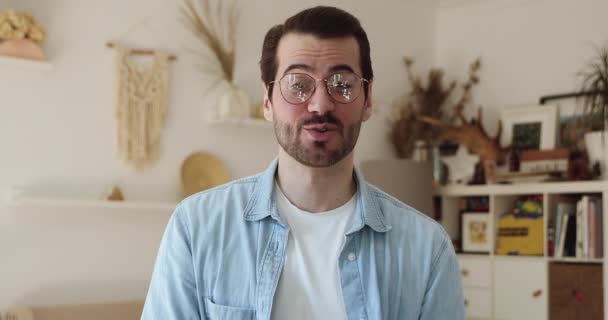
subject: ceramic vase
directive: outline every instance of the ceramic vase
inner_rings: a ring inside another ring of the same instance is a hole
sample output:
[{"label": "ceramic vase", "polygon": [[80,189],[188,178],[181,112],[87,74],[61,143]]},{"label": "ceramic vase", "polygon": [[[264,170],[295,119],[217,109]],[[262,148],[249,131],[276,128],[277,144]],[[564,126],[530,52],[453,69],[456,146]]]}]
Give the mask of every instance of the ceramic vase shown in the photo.
[{"label": "ceramic vase", "polygon": [[40,46],[35,42],[31,40],[27,39],[13,39],[9,40],[6,40],[0,43],[0,55],[27,59],[34,60],[45,61],[46,58]]},{"label": "ceramic vase", "polygon": [[229,84],[219,99],[219,119],[243,119],[251,117],[251,110],[250,99],[246,92],[233,84]]},{"label": "ceramic vase", "polygon": [[608,167],[608,131],[593,131],[585,134],[584,136],[585,146],[588,154],[589,160],[589,164],[592,168],[596,163],[599,164],[601,174],[600,178],[605,180],[608,179],[608,175],[606,174],[606,170]]}]

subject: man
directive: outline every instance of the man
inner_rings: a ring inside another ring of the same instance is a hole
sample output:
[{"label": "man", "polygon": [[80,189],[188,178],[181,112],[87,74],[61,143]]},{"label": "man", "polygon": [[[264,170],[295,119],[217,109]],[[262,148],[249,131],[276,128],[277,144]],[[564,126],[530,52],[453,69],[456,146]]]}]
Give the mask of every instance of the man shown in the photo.
[{"label": "man", "polygon": [[366,34],[355,17],[337,8],[315,7],[301,12],[269,30],[264,41],[261,62],[262,79],[264,84],[264,114],[266,119],[273,122],[275,134],[280,145],[278,157],[265,172],[191,196],[178,205],[163,237],[142,318],[151,319],[464,319],[464,304],[456,257],[449,238],[439,224],[367,183],[353,165],[353,152],[362,123],[370,117],[372,109],[372,70],[369,45]]}]

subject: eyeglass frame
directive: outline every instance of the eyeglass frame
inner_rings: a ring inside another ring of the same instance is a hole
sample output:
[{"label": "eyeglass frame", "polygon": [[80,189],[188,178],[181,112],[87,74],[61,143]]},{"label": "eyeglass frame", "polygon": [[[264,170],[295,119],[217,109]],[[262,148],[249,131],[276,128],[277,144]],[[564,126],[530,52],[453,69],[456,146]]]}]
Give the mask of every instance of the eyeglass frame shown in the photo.
[{"label": "eyeglass frame", "polygon": [[[309,101],[316,91],[318,81],[322,81],[326,83],[325,84],[326,92],[332,101],[341,104],[346,104],[351,103],[355,101],[359,98],[360,94],[353,100],[348,102],[341,102],[336,100],[332,95],[329,88],[328,84],[327,79],[337,74],[344,74],[344,72],[335,72],[331,74],[324,78],[316,78],[307,73],[297,72],[292,73],[287,73],[282,76],[279,80],[273,80],[267,83],[268,85],[272,85],[278,82],[279,86],[279,91],[283,99],[290,104],[299,105],[303,104]],[[296,74],[305,75],[311,78],[315,81],[315,84],[312,91],[307,99],[299,103],[293,103],[287,100],[284,95],[282,91],[280,83],[286,76],[291,75],[298,75]],[[364,83],[369,84],[370,81],[354,72],[349,71],[345,73],[353,74],[361,80],[361,86],[364,87]],[[364,92],[365,95],[368,94]]]}]

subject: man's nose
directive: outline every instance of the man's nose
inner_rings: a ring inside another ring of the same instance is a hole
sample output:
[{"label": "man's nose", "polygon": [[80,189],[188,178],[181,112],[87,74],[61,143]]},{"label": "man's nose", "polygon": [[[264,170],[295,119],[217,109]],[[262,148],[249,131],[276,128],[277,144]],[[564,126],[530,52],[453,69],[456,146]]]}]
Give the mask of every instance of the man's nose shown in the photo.
[{"label": "man's nose", "polygon": [[317,81],[316,86],[316,90],[310,98],[308,104],[308,111],[312,113],[316,113],[322,115],[332,111],[335,109],[335,102],[330,96],[327,89],[325,81]]}]

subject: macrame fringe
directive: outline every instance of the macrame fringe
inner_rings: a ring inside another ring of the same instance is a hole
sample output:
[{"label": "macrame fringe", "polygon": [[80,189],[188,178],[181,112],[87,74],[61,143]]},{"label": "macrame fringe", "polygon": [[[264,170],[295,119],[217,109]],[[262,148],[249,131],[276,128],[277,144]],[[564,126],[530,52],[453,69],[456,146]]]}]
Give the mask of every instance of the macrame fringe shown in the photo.
[{"label": "macrame fringe", "polygon": [[165,122],[167,111],[167,97],[168,79],[167,75],[168,55],[160,52],[155,52],[151,62],[144,67],[137,67],[129,58],[130,50],[116,45],[117,97],[115,113],[115,118],[117,122],[117,140],[119,157],[129,165],[140,171],[142,171],[157,161],[160,156],[160,134]]}]

